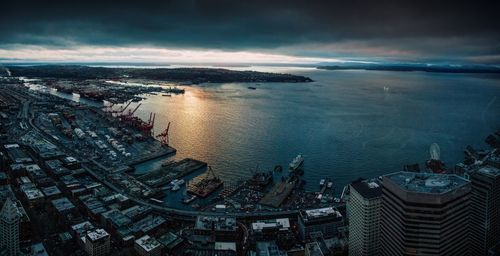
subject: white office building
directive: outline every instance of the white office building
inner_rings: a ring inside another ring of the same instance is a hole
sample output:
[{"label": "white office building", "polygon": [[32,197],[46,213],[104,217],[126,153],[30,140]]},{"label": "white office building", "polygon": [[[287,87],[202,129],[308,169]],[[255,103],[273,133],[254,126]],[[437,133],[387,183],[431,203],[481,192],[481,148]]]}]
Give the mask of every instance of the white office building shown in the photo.
[{"label": "white office building", "polygon": [[350,197],[348,202],[349,212],[349,255],[357,256],[370,255],[379,255],[380,245],[380,222],[381,212],[382,190],[379,184],[375,181],[358,180],[350,184]]}]

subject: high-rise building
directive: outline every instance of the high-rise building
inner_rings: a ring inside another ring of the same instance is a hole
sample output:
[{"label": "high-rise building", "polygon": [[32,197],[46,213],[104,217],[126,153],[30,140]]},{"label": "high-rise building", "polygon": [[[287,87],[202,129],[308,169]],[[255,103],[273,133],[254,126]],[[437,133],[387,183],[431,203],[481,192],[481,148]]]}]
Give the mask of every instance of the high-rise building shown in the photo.
[{"label": "high-rise building", "polygon": [[312,239],[316,237],[322,237],[327,238],[336,236],[339,232],[339,228],[344,226],[344,220],[342,215],[336,208],[330,207],[325,208],[306,210],[300,211],[299,216],[299,229],[300,235],[302,240]]},{"label": "high-rise building", "polygon": [[476,255],[486,255],[489,249],[496,245],[500,240],[500,169],[490,166],[486,166],[470,173],[469,173],[472,189],[471,202],[472,200],[471,241],[472,243],[471,248]]},{"label": "high-rise building", "polygon": [[96,230],[88,232],[85,237],[85,250],[89,256],[102,256],[109,255],[110,251],[110,236],[108,232],[107,232],[103,229],[96,229]]},{"label": "high-rise building", "polygon": [[470,201],[471,187],[469,181],[457,175],[426,173],[397,172],[383,176],[382,183],[381,234],[381,254],[389,256],[394,255],[470,255]]},{"label": "high-rise building", "polygon": [[348,203],[349,213],[349,255],[357,256],[360,255],[378,255],[380,247],[380,222],[382,194],[382,189],[377,181],[358,180],[350,184],[349,191],[350,191],[350,195]]},{"label": "high-rise building", "polygon": [[21,213],[13,201],[9,198],[7,198],[0,213],[0,250],[6,251],[8,256],[14,256],[19,255],[19,225],[21,217]]}]

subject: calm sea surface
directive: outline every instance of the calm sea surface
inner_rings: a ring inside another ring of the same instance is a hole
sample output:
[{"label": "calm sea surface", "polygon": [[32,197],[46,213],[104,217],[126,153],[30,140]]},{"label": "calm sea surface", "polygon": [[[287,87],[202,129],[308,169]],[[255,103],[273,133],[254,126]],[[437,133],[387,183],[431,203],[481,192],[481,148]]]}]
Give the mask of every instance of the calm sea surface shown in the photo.
[{"label": "calm sea surface", "polygon": [[[233,181],[248,177],[257,166],[262,170],[272,170],[276,164],[286,166],[300,152],[305,156],[304,174],[307,190],[317,190],[320,178],[331,177],[338,188],[359,177],[368,178],[402,170],[403,164],[420,163],[423,167],[423,162],[429,158],[429,147],[431,143],[438,143],[441,150],[441,158],[450,168],[463,159],[463,149],[469,144],[479,148],[486,148],[485,137],[500,127],[500,77],[482,75],[444,74],[417,72],[355,71],[327,71],[308,68],[252,67],[243,69],[290,73],[307,76],[316,81],[311,83],[234,83],[185,86],[186,94],[167,97],[148,94],[136,114],[144,119],[148,118],[150,112],[157,112],[155,131],[157,135],[171,121],[170,144],[178,150],[176,159],[191,157],[208,162],[224,180]],[[159,165],[162,161],[152,161],[137,167],[138,172],[145,172]],[[247,86],[254,86],[257,90],[249,90]]]}]

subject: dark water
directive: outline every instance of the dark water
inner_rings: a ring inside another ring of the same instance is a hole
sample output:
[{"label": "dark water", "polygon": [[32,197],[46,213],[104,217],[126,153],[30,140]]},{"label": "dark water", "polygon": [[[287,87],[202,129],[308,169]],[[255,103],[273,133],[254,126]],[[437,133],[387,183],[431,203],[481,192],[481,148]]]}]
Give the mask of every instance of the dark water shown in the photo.
[{"label": "dark water", "polygon": [[[304,154],[306,187],[311,190],[317,189],[319,180],[326,177],[332,178],[338,188],[359,177],[375,177],[383,174],[402,170],[403,164],[422,163],[429,158],[429,147],[431,143],[437,142],[441,149],[441,158],[450,167],[463,159],[463,150],[468,144],[485,149],[484,138],[500,126],[500,78],[482,75],[444,74],[417,72],[351,71],[332,71],[298,68],[252,68],[258,70],[284,72],[309,76],[316,81],[312,83],[210,84],[186,87],[186,94],[169,97],[150,95],[142,104],[136,114],[147,120],[151,111],[157,113],[155,130],[157,134],[171,121],[170,142],[178,151],[176,158],[191,157],[208,162],[221,177],[228,181],[234,181],[249,176],[257,164],[261,170],[271,170],[276,165],[286,166],[299,153]],[[137,166],[140,173],[159,165],[160,161]],[[247,86],[255,86],[258,90],[249,90]]]},{"label": "dark water", "polygon": [[[193,157],[207,162],[226,180],[236,180],[249,176],[257,164],[260,169],[269,170],[278,164],[286,167],[293,157],[302,152],[305,157],[305,176],[308,189],[317,189],[319,180],[325,177],[333,178],[336,186],[342,186],[359,177],[375,177],[383,174],[402,170],[403,164],[422,163],[429,158],[429,147],[431,143],[437,142],[441,149],[441,157],[450,167],[463,159],[463,150],[468,144],[485,149],[484,138],[500,126],[500,79],[482,75],[438,74],[418,72],[326,71],[310,69],[275,69],[279,71],[310,76],[316,82],[293,84],[210,84],[185,88],[187,94],[169,97],[154,95],[144,102],[137,114],[146,119],[151,111],[157,112],[156,127],[157,134],[171,120],[171,145],[178,149],[176,158]],[[139,167],[139,171],[147,171],[154,163]],[[247,86],[255,86],[258,90],[248,90]]]}]

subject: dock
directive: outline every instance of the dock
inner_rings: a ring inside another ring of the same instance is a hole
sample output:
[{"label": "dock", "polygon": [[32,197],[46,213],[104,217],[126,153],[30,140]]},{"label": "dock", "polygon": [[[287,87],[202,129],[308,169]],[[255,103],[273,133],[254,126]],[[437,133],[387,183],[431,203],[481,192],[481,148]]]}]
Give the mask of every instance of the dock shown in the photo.
[{"label": "dock", "polygon": [[127,165],[133,166],[136,165],[155,159],[166,156],[176,153],[177,150],[175,148],[168,146],[152,154],[151,154],[133,159],[131,161],[127,162]]},{"label": "dock", "polygon": [[140,176],[137,179],[148,185],[156,188],[164,185],[170,182],[175,179],[179,179],[184,177],[196,171],[206,167],[207,163],[195,159],[189,158],[185,158],[185,159],[178,161],[171,162],[164,166],[160,168],[147,173]]},{"label": "dock", "polygon": [[207,172],[196,177],[188,183],[187,188],[187,192],[198,196],[202,198],[205,198],[222,186],[224,182],[218,177],[214,173],[210,166]]},{"label": "dock", "polygon": [[275,208],[279,208],[290,194],[295,186],[297,181],[295,179],[290,181],[291,180],[282,181],[274,185],[272,189],[261,199],[259,203],[263,205],[270,206]]}]

